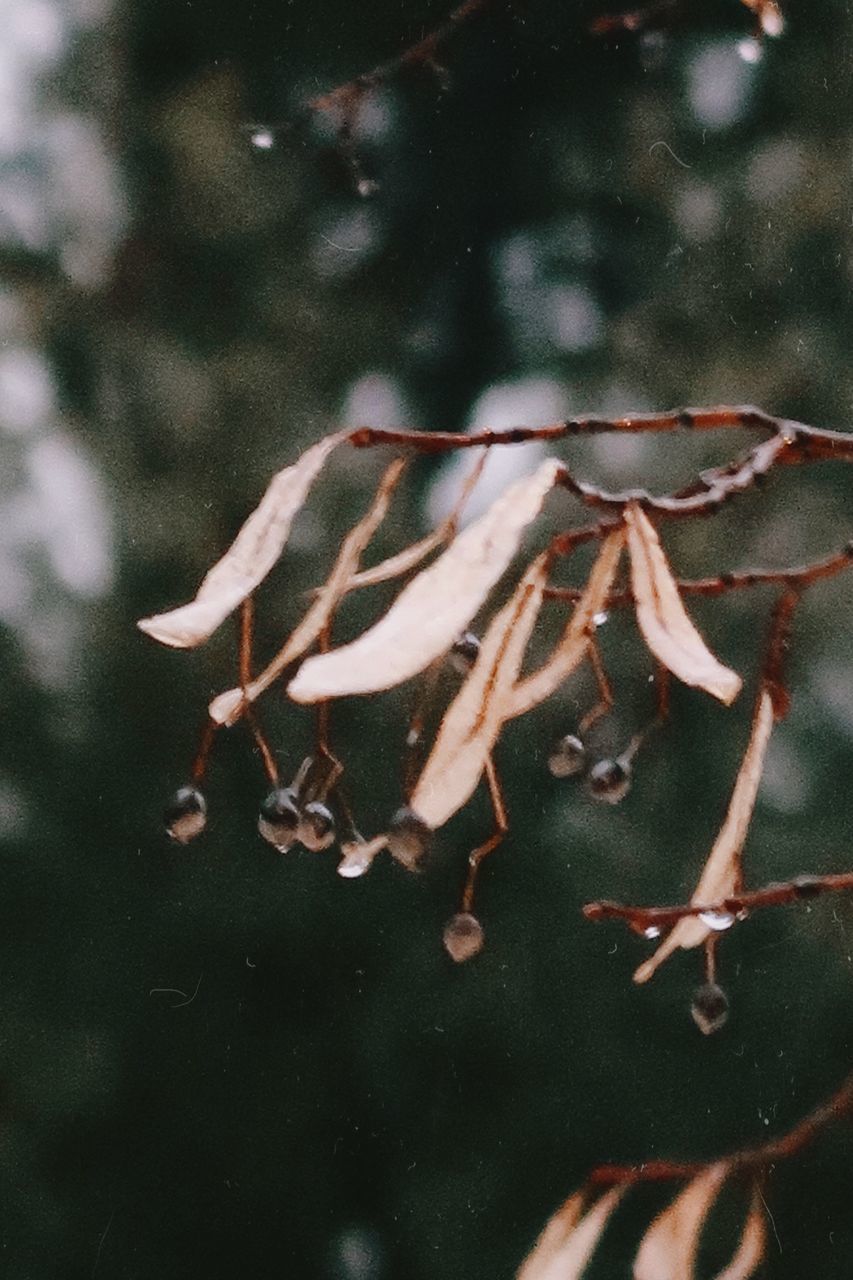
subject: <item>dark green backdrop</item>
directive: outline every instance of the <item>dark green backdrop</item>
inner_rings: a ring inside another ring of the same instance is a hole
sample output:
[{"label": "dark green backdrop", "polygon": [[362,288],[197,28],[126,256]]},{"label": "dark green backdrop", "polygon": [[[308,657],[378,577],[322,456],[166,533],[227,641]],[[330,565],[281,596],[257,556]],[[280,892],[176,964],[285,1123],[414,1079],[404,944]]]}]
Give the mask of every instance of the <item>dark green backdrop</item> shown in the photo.
[{"label": "dark green backdrop", "polygon": [[[729,1026],[705,1041],[687,1015],[696,957],[675,957],[647,989],[629,982],[645,946],[617,928],[584,924],[578,905],[596,895],[675,901],[689,893],[720,816],[747,730],[747,705],[725,712],[680,688],[671,728],[643,760],[633,794],[604,813],[546,773],[547,744],[578,717],[575,692],[510,733],[500,749],[514,831],[484,875],[480,903],[489,945],[477,962],[454,969],[438,941],[487,811],[479,803],[442,833],[430,872],[417,879],[381,861],[363,881],[341,881],[328,857],[276,857],[253,833],[263,775],[241,731],[223,742],[212,769],[210,833],[187,851],[170,848],[157,825],[164,798],[185,776],[206,698],[232,681],[231,635],[190,656],[160,650],[135,630],[135,618],[186,598],[257,499],[270,473],[350,412],[395,398],[409,423],[460,429],[491,388],[483,416],[614,410],[739,401],[845,429],[853,407],[851,13],[842,0],[791,1],[789,31],[753,66],[737,53],[750,19],[736,0],[703,4],[671,38],[593,42],[583,27],[603,6],[536,0],[463,34],[448,56],[453,92],[416,78],[377,96],[361,151],[380,193],[359,201],[322,127],[253,150],[248,125],[286,118],[303,98],[395,53],[444,13],[443,3],[129,0],[118,7],[18,2],[13,48],[46,47],[52,13],[62,34],[50,60],[19,55],[30,100],[0,191],[31,195],[43,235],[3,214],[3,379],[3,733],[0,748],[0,1273],[9,1280],[491,1280],[511,1276],[548,1214],[598,1160],[709,1156],[784,1130],[838,1083],[851,1062],[851,910],[843,901],[762,914],[726,940],[722,975],[733,1002]],[[850,584],[842,578],[814,590],[799,619],[792,659],[793,713],[776,738],[746,860],[750,881],[849,867],[853,746]],[[850,535],[850,476],[817,471],[781,477],[713,523],[673,533],[672,553],[686,572],[790,562],[836,548]],[[853,1267],[849,1131],[842,1126],[772,1178],[770,1277],[847,1280]],[[336,463],[264,598],[259,644],[269,650],[293,618],[301,591],[321,578],[346,521],[362,509],[377,465],[363,456]],[[376,830],[398,801],[402,695],[342,706],[334,727],[366,830]],[[731,449],[731,440],[575,448],[575,469],[610,483],[678,484]],[[697,612],[725,658],[750,675],[769,600],[760,596]],[[642,709],[643,665],[625,625],[615,621],[605,641],[630,722]],[[621,1218],[593,1276],[627,1276],[630,1248],[657,1201],[650,1191]],[[433,470],[417,465],[384,545],[418,535]],[[268,720],[283,762],[296,767],[308,738],[305,717],[277,703]],[[35,425],[8,425],[21,385]],[[708,1247],[719,1267],[729,1235],[721,1222]]]}]

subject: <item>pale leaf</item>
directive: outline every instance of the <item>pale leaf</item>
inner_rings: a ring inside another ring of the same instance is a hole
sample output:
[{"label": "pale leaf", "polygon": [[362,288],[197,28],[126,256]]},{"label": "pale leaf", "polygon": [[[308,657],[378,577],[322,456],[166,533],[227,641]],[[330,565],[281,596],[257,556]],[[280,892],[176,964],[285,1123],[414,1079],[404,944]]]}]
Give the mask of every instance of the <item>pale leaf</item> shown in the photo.
[{"label": "pale leaf", "polygon": [[274,476],[259,504],[243,525],[228,551],[206,574],[193,601],[169,612],[142,619],[137,626],[161,643],[178,648],[192,648],[206,640],[235,608],[247,599],[273,568],[286,544],[294,518],[303,505],[313,483],[333,449],[349,434],[342,432],[327,437],[308,449],[297,461]]},{"label": "pale leaf", "polygon": [[583,1208],[585,1197],[583,1192],[577,1192],[552,1216],[536,1244],[517,1274],[516,1280],[580,1280],[610,1218],[626,1189],[618,1186],[608,1190],[584,1215]]},{"label": "pale leaf", "polygon": [[691,1181],[669,1206],[652,1222],[641,1242],[633,1267],[633,1280],[694,1280],[694,1268],[703,1224],[729,1172],[729,1162],[720,1162],[710,1166]]},{"label": "pale leaf", "polygon": [[465,803],[475,790],[490,752],[509,711],[513,691],[528,640],[540,608],[547,577],[547,555],[541,554],[529,567],[509,601],[491,622],[483,637],[476,662],[443,719],[432,750],[410,800],[410,807],[433,829],[441,826]]},{"label": "pale leaf", "polygon": [[[713,904],[734,894],[738,887],[741,853],[755,805],[767,748],[774,721],[772,697],[764,688],[758,698],[749,740],[732,793],[725,819],[713,846],[691,900],[691,905]],[[634,980],[639,983],[647,981],[663,961],[678,948],[689,949],[702,944],[712,931],[698,916],[683,917],[674,927],[653,955],[635,971]]]},{"label": "pale leaf", "polygon": [[568,678],[584,657],[595,625],[593,619],[601,610],[606,600],[616,572],[624,543],[624,532],[620,529],[610,534],[605,540],[593,567],[587,584],[567,624],[563,634],[547,661],[535,672],[517,684],[513,694],[510,715],[516,716],[523,714],[547,699]]},{"label": "pale leaf", "polygon": [[449,650],[457,636],[465,629],[515,555],[525,529],[537,515],[560,470],[560,463],[549,459],[532,475],[511,486],[478,520],[461,533],[440,557],[405,587],[386,614],[353,642],[327,654],[316,655],[305,662],[287,690],[295,701],[305,703],[354,694],[365,694],[394,687],[419,672]]},{"label": "pale leaf", "polygon": [[403,459],[395,459],[385,471],[370,507],[363,518],[345,537],[331,574],[303,618],[274,659],[245,689],[235,688],[219,695],[209,704],[209,714],[214,721],[221,724],[233,723],[239,716],[245,703],[253,701],[272,684],[285,669],[308,649],[319,636],[345,592],[362,553],[387,513],[391,497],[405,466]]},{"label": "pale leaf", "polygon": [[753,1193],[749,1211],[744,1225],[738,1247],[730,1262],[715,1280],[749,1280],[764,1259],[766,1247],[766,1232],[765,1211],[757,1188]]},{"label": "pale leaf", "polygon": [[649,648],[662,664],[686,684],[704,689],[728,706],[738,694],[743,684],[738,674],[722,664],[710,651],[686,612],[675,580],[653,525],[637,503],[631,502],[624,508],[631,562],[631,580],[639,627]]}]

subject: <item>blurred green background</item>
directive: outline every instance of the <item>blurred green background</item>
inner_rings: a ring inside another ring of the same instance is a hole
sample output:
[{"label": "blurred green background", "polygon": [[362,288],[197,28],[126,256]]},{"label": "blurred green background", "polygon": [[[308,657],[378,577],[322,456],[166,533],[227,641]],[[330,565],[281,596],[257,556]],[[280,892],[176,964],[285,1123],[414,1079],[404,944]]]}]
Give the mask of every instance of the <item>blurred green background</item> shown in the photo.
[{"label": "blurred green background", "polygon": [[[728,712],[679,687],[670,728],[644,752],[630,797],[604,812],[544,767],[551,740],[575,726],[591,695],[582,678],[508,733],[499,751],[513,830],[484,873],[478,904],[488,945],[476,962],[455,969],[439,945],[472,847],[489,823],[480,799],[440,835],[429,872],[418,878],[381,859],[363,880],[340,880],[331,855],[277,857],[254,833],[264,775],[242,729],[222,739],[211,770],[209,833],[186,851],[169,846],[158,823],[167,796],[186,776],[207,697],[234,682],[231,630],[194,655],[163,651],[135,630],[136,618],[187,598],[277,469],[341,421],[454,429],[676,405],[747,401],[821,425],[847,428],[853,406],[852,13],[842,0],[791,3],[787,33],[758,53],[737,0],[695,4],[674,32],[596,41],[585,30],[603,4],[534,0],[462,32],[448,54],[449,94],[422,75],[393,83],[364,106],[357,146],[378,194],[359,200],[324,122],[256,142],[306,98],[401,50],[446,12],[443,2],[5,0],[0,55],[0,633],[4,730],[0,742],[0,1273],[9,1280],[266,1280],[488,1280],[511,1276],[550,1212],[597,1161],[711,1156],[783,1131],[837,1085],[851,1064],[851,908],[844,900],[761,914],[726,938],[720,963],[733,1006],[728,1026],[705,1041],[688,1016],[700,962],[682,953],[642,990],[629,977],[648,946],[616,926],[584,924],[578,906],[593,896],[676,902],[689,894],[722,813],[746,735],[751,690]],[[850,585],[843,577],[814,588],[799,615],[791,663],[794,709],[774,738],[746,860],[749,882],[849,867],[853,750]],[[777,477],[710,523],[667,531],[668,547],[683,572],[793,563],[838,548],[850,534],[850,475],[816,468]],[[771,1179],[769,1277],[848,1279],[853,1265],[849,1126],[840,1125]],[[258,653],[272,653],[365,502],[382,460],[362,453],[333,460],[260,602]],[[334,730],[364,831],[377,831],[398,802],[407,690],[335,708]],[[564,449],[577,472],[610,484],[680,485],[742,441],[597,440]],[[694,609],[715,648],[752,681],[771,598],[761,592]],[[601,631],[621,710],[606,729],[617,748],[647,711],[646,662],[625,617]],[[421,534],[446,502],[454,468],[417,463],[379,541],[384,553]],[[616,1221],[591,1276],[628,1276],[632,1245],[666,1192],[639,1191]],[[295,769],[310,739],[310,717],[274,696],[266,718],[284,769]],[[734,1240],[725,1205],[708,1234],[702,1274],[716,1274]],[[345,609],[341,635],[371,620],[388,595]],[[489,483],[503,483],[531,459],[508,450]],[[553,521],[583,518],[567,499],[551,508]]]}]

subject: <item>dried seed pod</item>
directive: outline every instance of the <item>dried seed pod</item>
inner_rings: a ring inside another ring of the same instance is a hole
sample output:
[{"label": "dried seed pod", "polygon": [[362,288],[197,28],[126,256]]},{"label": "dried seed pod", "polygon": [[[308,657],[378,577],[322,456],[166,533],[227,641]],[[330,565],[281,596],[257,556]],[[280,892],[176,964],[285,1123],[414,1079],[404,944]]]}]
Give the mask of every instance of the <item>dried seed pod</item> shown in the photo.
[{"label": "dried seed pod", "polygon": [[467,675],[476,661],[480,651],[480,641],[474,633],[467,631],[461,634],[454,643],[449,654],[449,663],[457,673],[463,676]]},{"label": "dried seed pod", "polygon": [[207,821],[207,805],[203,795],[195,786],[187,785],[177,789],[164,813],[164,820],[168,834],[177,843],[186,844],[198,836],[205,828]]},{"label": "dried seed pod", "polygon": [[318,852],[329,848],[335,839],[336,831],[334,815],[326,805],[319,801],[311,801],[304,806],[301,813],[297,831],[297,840],[312,852]]},{"label": "dried seed pod", "polygon": [[414,871],[421,870],[421,864],[429,849],[432,835],[432,831],[419,815],[409,808],[403,807],[394,814],[388,829],[388,848],[393,857],[408,869]]},{"label": "dried seed pod", "polygon": [[595,763],[587,774],[587,788],[591,796],[597,801],[610,804],[618,804],[631,788],[631,767],[624,759],[612,759],[606,758]]},{"label": "dried seed pod", "polygon": [[702,984],[694,993],[691,1005],[691,1014],[695,1023],[704,1035],[710,1035],[722,1027],[728,1019],[729,1007],[728,997],[720,986],[713,982]]},{"label": "dried seed pod", "polygon": [[548,759],[548,769],[555,778],[566,778],[582,773],[586,766],[586,749],[581,739],[574,735],[569,734],[560,738],[552,747]]},{"label": "dried seed pod", "polygon": [[482,950],[484,943],[484,931],[478,919],[471,913],[464,912],[455,914],[448,922],[443,932],[443,944],[450,957],[457,963],[462,963],[474,957]]},{"label": "dried seed pod", "polygon": [[261,806],[258,821],[258,830],[261,836],[280,852],[287,852],[296,840],[300,817],[294,793],[291,788],[274,788],[266,797]]}]

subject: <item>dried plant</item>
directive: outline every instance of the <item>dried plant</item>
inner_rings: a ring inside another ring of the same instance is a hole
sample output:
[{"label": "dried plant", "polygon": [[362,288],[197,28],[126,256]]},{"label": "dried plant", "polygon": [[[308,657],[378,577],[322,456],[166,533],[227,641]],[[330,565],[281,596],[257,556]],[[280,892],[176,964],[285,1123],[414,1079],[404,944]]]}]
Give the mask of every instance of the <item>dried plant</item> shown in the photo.
[{"label": "dried plant", "polygon": [[[692,596],[719,598],[760,586],[775,587],[776,596],[758,652],[747,740],[723,821],[686,904],[643,906],[602,899],[582,907],[587,921],[620,921],[657,948],[635,969],[634,982],[646,983],[675,951],[702,948],[703,980],[692,996],[692,1017],[705,1036],[718,1030],[728,1017],[728,998],[718,980],[718,952],[724,935],[758,909],[853,890],[853,870],[824,875],[796,872],[786,881],[748,889],[743,855],[773,728],[790,710],[786,662],[797,604],[808,588],[853,566],[853,541],[818,561],[785,569],[727,572],[686,580],[673,568],[664,545],[668,522],[709,518],[781,467],[853,460],[853,434],[812,427],[749,407],[721,407],[604,418],[576,417],[549,425],[459,434],[360,427],[326,436],[275,477],[229,549],[207,574],[191,602],[139,622],[140,628],[163,645],[186,650],[203,644],[232,613],[240,614],[236,683],[213,698],[188,783],[176,792],[165,815],[169,834],[184,845],[206,828],[205,775],[217,731],[245,722],[260,754],[270,789],[259,810],[258,833],[283,854],[298,844],[315,853],[339,845],[338,874],[360,878],[384,851],[409,872],[424,871],[435,836],[484,784],[492,806],[495,827],[469,855],[460,899],[443,932],[444,949],[457,964],[482,951],[486,933],[474,907],[482,861],[510,834],[509,814],[495,758],[496,746],[515,720],[555,696],[584,664],[593,672],[599,699],[551,749],[547,764],[555,778],[582,778],[592,799],[615,805],[628,793],[640,749],[670,719],[670,677],[713,697],[737,717],[746,678],[712,652],[687,610]],[[693,1280],[703,1232],[718,1198],[734,1186],[741,1198],[741,1228],[718,1280],[748,1280],[764,1262],[766,1243],[764,1185],[775,1164],[796,1155],[834,1119],[853,1111],[853,1073],[832,1096],[781,1137],[707,1161],[598,1166],[552,1217],[519,1271],[519,1280],[580,1280],[635,1183],[672,1182],[676,1192],[638,1240],[633,1280]],[[509,486],[477,519],[463,527],[463,516],[490,449],[608,434],[734,430],[754,431],[758,443],[674,493],[611,492],[578,477],[563,458],[551,457]],[[314,588],[278,652],[257,675],[253,655],[254,595],[286,548],[291,526],[334,450],[392,450],[369,506],[343,540],[326,581]],[[418,686],[407,730],[400,806],[380,832],[364,837],[342,789],[347,770],[330,745],[331,702],[388,691],[411,681]],[[364,176],[354,142],[360,109],[368,96],[404,71],[425,70],[447,79],[439,58],[458,30],[502,6],[499,0],[466,0],[443,23],[397,57],[308,102],[302,116],[329,115],[360,194],[369,196],[376,185]],[[367,568],[361,562],[389,511],[412,454],[434,457],[468,449],[478,452],[449,516],[428,534]],[[613,709],[614,695],[596,633],[610,613],[631,609],[648,655],[655,710],[616,757],[595,758],[589,730]],[[258,718],[257,703],[266,695],[283,693],[294,705],[316,707],[316,746],[287,787]],[[393,581],[404,582],[392,604],[366,630],[335,646],[333,634],[340,608],[349,594]],[[681,0],[657,0],[640,8],[596,19],[591,30],[601,35],[670,25],[684,16]],[[562,630],[545,659],[531,660],[531,643],[549,608],[566,608]],[[775,0],[741,0],[754,15],[756,39],[781,34],[784,18]],[[558,567],[588,544],[595,549],[584,583],[569,587],[559,580]],[[600,512],[595,523],[566,524],[567,496]],[[439,722],[430,742],[425,728],[431,717]]]}]

